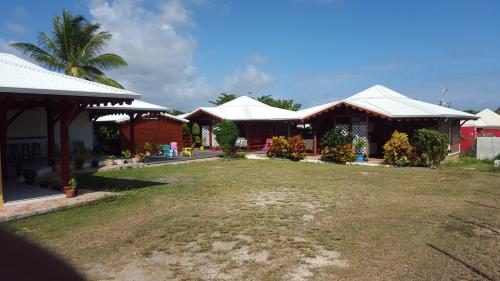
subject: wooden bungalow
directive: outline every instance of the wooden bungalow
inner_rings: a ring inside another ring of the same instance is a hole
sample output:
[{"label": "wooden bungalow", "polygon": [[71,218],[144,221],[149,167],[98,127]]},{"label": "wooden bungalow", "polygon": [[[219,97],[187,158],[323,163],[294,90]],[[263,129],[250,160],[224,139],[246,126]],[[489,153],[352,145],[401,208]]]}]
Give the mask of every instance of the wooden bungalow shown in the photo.
[{"label": "wooden bungalow", "polygon": [[[87,110],[93,123],[103,123],[120,124],[120,136],[122,137],[120,147],[122,149],[129,149],[132,155],[135,156],[136,152],[136,147],[143,147],[145,139],[153,139],[156,132],[147,132],[148,124],[153,125],[150,121],[162,115],[166,116],[165,112],[168,108],[138,100],[134,100],[131,104],[113,105],[109,104],[100,106],[88,107]],[[146,117],[148,119],[144,122],[142,119]],[[160,135],[157,131],[155,135]]]},{"label": "wooden bungalow", "polygon": [[[23,136],[22,150],[30,151],[28,155],[21,154],[22,157],[26,156],[29,162],[32,156],[37,156],[41,150],[41,142],[29,142],[34,139],[38,140],[43,139],[46,146],[48,166],[55,167],[56,131],[59,131],[60,161],[60,181],[63,186],[68,182],[70,175],[70,144],[69,129],[73,121],[79,116],[86,111],[88,106],[95,106],[103,104],[125,104],[130,103],[141,95],[132,92],[111,87],[47,70],[13,55],[0,53],[0,173],[0,205],[2,207],[5,184],[4,180],[8,174],[8,142],[13,150],[18,139],[11,139],[9,132],[12,133],[10,126],[25,113],[32,110],[42,110],[46,112],[43,117],[46,128],[36,128],[44,130],[42,137],[35,131],[33,136]],[[28,127],[21,127],[14,131],[28,131]],[[33,120],[34,124],[40,120]]]},{"label": "wooden bungalow", "polygon": [[[136,146],[141,150],[147,142],[151,144],[165,144],[173,142],[177,142],[180,147],[184,146],[183,142],[182,125],[188,121],[182,118],[164,113],[160,114],[150,114],[142,116],[140,119],[136,119],[132,123],[130,116],[110,115],[101,117],[96,120],[96,125],[116,126],[119,131],[119,139],[120,149],[135,148]],[[135,128],[132,130],[132,125]]]},{"label": "wooden bungalow", "polygon": [[448,135],[450,139],[449,149],[451,154],[460,152],[460,139],[459,130],[464,121],[478,118],[473,115],[449,108],[412,99],[392,90],[380,85],[376,85],[346,99],[302,110],[297,112],[301,123],[308,123],[313,129],[313,154],[320,154],[320,141],[323,135],[331,129],[337,127],[354,135],[355,139],[362,139],[366,144],[364,151],[367,156],[381,156],[383,152],[382,147],[396,130],[407,133],[411,136],[414,130],[421,128],[430,128],[438,130]]},{"label": "wooden bungalow", "polygon": [[199,125],[201,129],[201,139],[204,146],[213,148],[218,146],[213,131],[214,126],[220,121],[225,119],[234,121],[238,127],[240,132],[240,139],[237,144],[244,147],[249,151],[254,151],[261,150],[265,146],[266,140],[278,135],[290,136],[295,133],[295,127],[298,121],[295,112],[270,106],[253,99],[247,96],[241,96],[231,101],[221,105],[213,107],[201,107],[190,113],[183,115],[183,118],[189,120],[191,126],[195,123]]},{"label": "wooden bungalow", "polygon": [[500,137],[500,115],[489,109],[485,109],[475,115],[480,119],[476,120],[472,120],[468,121],[461,127],[460,132],[463,138],[460,143],[461,150],[465,151],[469,150],[474,147],[474,142],[477,136],[491,136]]}]

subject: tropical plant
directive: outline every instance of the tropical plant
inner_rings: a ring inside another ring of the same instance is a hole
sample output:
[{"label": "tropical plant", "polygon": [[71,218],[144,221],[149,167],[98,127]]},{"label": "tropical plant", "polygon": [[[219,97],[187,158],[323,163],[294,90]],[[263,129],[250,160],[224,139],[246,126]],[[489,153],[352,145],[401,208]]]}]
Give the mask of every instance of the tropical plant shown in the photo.
[{"label": "tropical plant", "polygon": [[288,141],[286,137],[282,136],[274,136],[271,141],[269,145],[269,149],[267,152],[267,156],[271,157],[282,158],[287,158],[288,156]]},{"label": "tropical plant", "polygon": [[68,182],[68,185],[67,186],[69,190],[74,190],[76,189],[78,184],[77,185],[77,181],[76,178],[72,176]]},{"label": "tropical plant", "polygon": [[127,66],[125,60],[114,53],[101,53],[113,36],[109,32],[100,30],[100,24],[87,21],[82,15],[72,16],[69,11],[64,10],[62,17],[54,16],[52,20],[52,26],[53,30],[50,35],[45,32],[41,32],[38,37],[39,46],[29,43],[15,43],[10,46],[22,51],[36,61],[51,70],[60,71],[68,75],[81,78],[119,88],[123,88],[119,83],[105,76],[104,71],[121,67]]},{"label": "tropical plant", "polygon": [[297,111],[301,108],[301,104],[297,103],[296,102],[295,104],[293,99],[276,99],[271,96],[273,95],[265,95],[258,97],[257,100],[267,105],[275,107],[289,110],[293,111]]},{"label": "tropical plant", "polygon": [[416,155],[418,159],[418,164],[426,167],[437,166],[444,160],[448,153],[449,139],[447,135],[439,132],[435,130],[423,128],[421,129],[415,130],[411,140],[411,144],[415,149]]},{"label": "tropical plant", "polygon": [[298,161],[304,159],[306,155],[306,144],[304,140],[298,135],[291,137],[288,140],[288,156],[290,160],[294,161]]},{"label": "tropical plant", "polygon": [[144,150],[147,152],[151,153],[153,150],[153,145],[151,143],[147,142],[145,142],[144,146]]},{"label": "tropical plant", "polygon": [[236,141],[239,136],[239,130],[237,126],[234,121],[228,120],[221,120],[214,128],[214,133],[216,137],[217,142],[223,151],[224,157],[229,157],[234,147],[235,147]]},{"label": "tropical plant", "polygon": [[356,156],[354,152],[352,143],[354,138],[351,134],[344,134],[340,128],[334,128],[326,133],[322,138],[321,143],[321,159],[326,162],[330,162],[343,163],[350,162],[354,161]]},{"label": "tropical plant", "polygon": [[218,98],[214,101],[210,101],[208,102],[216,106],[221,105],[232,100],[236,99],[238,97],[234,94],[231,94],[221,93]]},{"label": "tropical plant", "polygon": [[386,142],[383,147],[384,151],[384,158],[386,162],[392,165],[401,166],[406,166],[413,162],[414,157],[413,148],[410,144],[407,134],[396,130],[393,133],[391,139]]},{"label": "tropical plant", "polygon": [[182,126],[182,132],[183,136],[189,136],[191,132],[190,133],[190,129],[187,123],[183,123]]},{"label": "tropical plant", "polygon": [[129,149],[126,149],[121,151],[121,155],[126,159],[132,158],[131,157],[131,153]]},{"label": "tropical plant", "polygon": [[113,142],[119,139],[119,129],[115,127],[109,126],[101,126],[99,129],[98,133],[98,137],[108,142]]},{"label": "tropical plant", "polygon": [[359,139],[355,141],[353,145],[355,152],[359,155],[361,155],[363,152],[364,147],[365,149],[366,142],[364,140],[360,139]]}]

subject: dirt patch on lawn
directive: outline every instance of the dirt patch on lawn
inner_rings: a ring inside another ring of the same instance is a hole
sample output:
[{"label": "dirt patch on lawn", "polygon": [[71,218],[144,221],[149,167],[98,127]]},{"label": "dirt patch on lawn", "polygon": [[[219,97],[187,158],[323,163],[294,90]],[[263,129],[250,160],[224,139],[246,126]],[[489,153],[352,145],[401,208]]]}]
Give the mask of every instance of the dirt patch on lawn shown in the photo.
[{"label": "dirt patch on lawn", "polygon": [[348,267],[347,261],[341,258],[341,256],[339,252],[327,250],[321,246],[317,246],[317,253],[315,257],[310,257],[302,258],[302,264],[289,274],[289,280],[299,281],[306,280],[314,275],[314,271],[323,269],[329,267],[335,267],[344,268]]},{"label": "dirt patch on lawn", "polygon": [[265,207],[277,205],[281,205],[286,204],[286,201],[290,200],[294,194],[293,192],[287,191],[268,191],[264,192],[259,192],[252,201],[252,204],[259,207]]}]

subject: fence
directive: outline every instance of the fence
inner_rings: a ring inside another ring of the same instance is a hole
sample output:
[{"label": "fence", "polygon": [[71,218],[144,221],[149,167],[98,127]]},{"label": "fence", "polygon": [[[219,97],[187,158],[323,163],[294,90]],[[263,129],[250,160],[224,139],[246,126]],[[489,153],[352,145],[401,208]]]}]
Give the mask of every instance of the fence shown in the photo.
[{"label": "fence", "polygon": [[477,137],[477,144],[476,157],[479,159],[492,159],[496,157],[496,156],[500,154],[500,137]]}]

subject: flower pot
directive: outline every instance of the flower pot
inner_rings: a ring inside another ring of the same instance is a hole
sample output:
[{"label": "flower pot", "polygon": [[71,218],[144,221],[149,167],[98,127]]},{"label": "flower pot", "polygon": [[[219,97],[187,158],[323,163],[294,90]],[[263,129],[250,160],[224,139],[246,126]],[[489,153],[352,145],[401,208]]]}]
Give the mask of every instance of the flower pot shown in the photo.
[{"label": "flower pot", "polygon": [[356,157],[356,162],[363,162],[364,160],[364,155],[362,154],[358,154]]},{"label": "flower pot", "polygon": [[105,160],[107,161],[105,162],[107,167],[113,166],[114,164],[114,160],[108,159],[109,160]]},{"label": "flower pot", "polygon": [[151,156],[151,152],[147,151],[145,152],[146,156]]},{"label": "flower pot", "polygon": [[76,190],[74,189],[68,189],[66,192],[66,198],[71,198],[75,197]]},{"label": "flower pot", "polygon": [[63,192],[66,194],[69,189],[69,186],[64,186],[63,188]]}]

